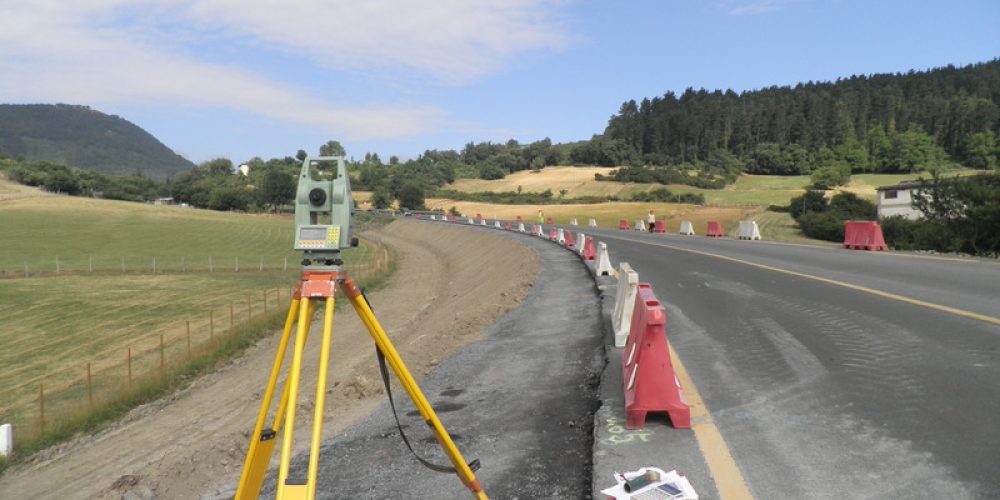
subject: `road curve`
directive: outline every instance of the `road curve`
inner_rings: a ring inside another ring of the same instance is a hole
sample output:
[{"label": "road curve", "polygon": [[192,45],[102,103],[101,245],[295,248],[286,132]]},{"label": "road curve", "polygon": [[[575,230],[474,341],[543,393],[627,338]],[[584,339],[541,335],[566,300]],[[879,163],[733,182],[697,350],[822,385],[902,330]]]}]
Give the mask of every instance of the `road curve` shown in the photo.
[{"label": "road curve", "polygon": [[758,498],[992,498],[1000,491],[1000,383],[1000,267],[999,263],[975,259],[943,258],[699,237],[574,228],[607,243],[612,263],[628,262],[667,305],[670,341],[692,378],[740,468],[750,491]]}]

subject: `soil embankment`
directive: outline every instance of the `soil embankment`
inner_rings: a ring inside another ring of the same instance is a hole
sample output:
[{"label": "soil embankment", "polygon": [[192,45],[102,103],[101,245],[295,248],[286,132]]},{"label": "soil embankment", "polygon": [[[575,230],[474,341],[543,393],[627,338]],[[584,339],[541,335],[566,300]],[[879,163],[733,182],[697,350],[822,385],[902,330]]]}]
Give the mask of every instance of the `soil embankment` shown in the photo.
[{"label": "soil embankment", "polygon": [[[195,498],[233,487],[238,480],[246,447],[279,338],[275,334],[248,351],[241,359],[168,398],[134,410],[126,419],[98,435],[83,437],[40,454],[34,461],[15,467],[0,477],[0,498],[120,498],[128,493],[140,498]],[[497,318],[516,307],[529,290],[541,266],[535,251],[486,231],[469,231],[401,219],[373,233],[396,251],[398,269],[385,288],[368,294],[375,312],[413,374],[420,377],[461,346],[478,338]],[[335,322],[324,435],[336,435],[368,414],[383,397],[372,342],[351,307],[340,307]],[[302,394],[314,394],[316,359],[310,356],[305,364]],[[308,397],[299,400],[300,425],[311,422],[312,408]],[[316,354],[319,335],[315,324],[307,352]],[[306,436],[309,428],[297,426],[300,436]]]}]

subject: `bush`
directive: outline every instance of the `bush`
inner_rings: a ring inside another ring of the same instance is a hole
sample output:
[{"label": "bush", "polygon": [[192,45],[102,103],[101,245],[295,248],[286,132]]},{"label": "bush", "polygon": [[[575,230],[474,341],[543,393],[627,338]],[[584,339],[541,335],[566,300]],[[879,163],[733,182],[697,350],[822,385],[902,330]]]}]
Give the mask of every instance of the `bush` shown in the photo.
[{"label": "bush", "polygon": [[813,238],[831,241],[843,241],[844,237],[844,221],[839,214],[831,212],[811,212],[801,215],[798,221],[800,227],[804,235]]},{"label": "bush", "polygon": [[830,189],[836,186],[843,185],[850,181],[851,170],[849,165],[841,161],[838,165],[825,166],[818,169],[811,174],[811,178],[814,188],[819,189]]}]

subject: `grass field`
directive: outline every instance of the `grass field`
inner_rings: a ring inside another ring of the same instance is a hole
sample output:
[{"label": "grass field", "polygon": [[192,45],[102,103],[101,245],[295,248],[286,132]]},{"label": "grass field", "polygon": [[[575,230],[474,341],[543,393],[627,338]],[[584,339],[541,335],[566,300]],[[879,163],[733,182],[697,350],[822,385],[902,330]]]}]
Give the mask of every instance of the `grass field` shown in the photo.
[{"label": "grass field", "polygon": [[[28,195],[0,200],[0,343],[0,422],[14,422],[19,426],[18,443],[41,418],[40,393],[45,392],[47,418],[53,423],[61,413],[78,413],[89,369],[95,391],[112,391],[98,398],[107,399],[120,391],[130,372],[137,376],[190,359],[206,342],[263,315],[287,306],[299,266],[299,255],[292,250],[293,223],[290,217],[231,214],[186,208],[57,196]],[[362,246],[344,251],[345,264],[358,278],[368,274],[367,266],[376,251],[376,244],[362,240]],[[31,275],[25,277],[25,262]],[[122,257],[127,265],[122,273]]]}]

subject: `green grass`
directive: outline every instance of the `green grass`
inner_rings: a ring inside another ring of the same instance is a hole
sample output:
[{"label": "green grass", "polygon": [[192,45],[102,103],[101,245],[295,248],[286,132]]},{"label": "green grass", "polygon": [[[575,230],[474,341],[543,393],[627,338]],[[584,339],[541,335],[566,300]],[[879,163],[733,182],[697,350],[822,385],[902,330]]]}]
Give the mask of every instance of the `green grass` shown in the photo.
[{"label": "green grass", "polygon": [[[0,421],[16,425],[17,461],[31,452],[82,430],[93,429],[138,404],[177,387],[178,381],[227,359],[280,322],[298,273],[300,256],[291,250],[293,222],[288,217],[254,216],[120,202],[53,196],[0,200],[0,264],[9,268],[0,272],[0,389]],[[344,251],[345,266],[365,286],[379,286],[394,267],[388,249],[362,239],[362,246]],[[45,394],[45,431],[40,432],[40,389]],[[375,227],[386,221],[364,219],[355,228]],[[128,256],[126,273],[121,272],[119,255]],[[24,276],[23,260],[29,260],[31,277]],[[206,257],[213,256],[214,266],[210,273]],[[55,258],[59,257],[60,272],[56,273]],[[129,385],[129,359],[133,376]],[[154,274],[152,258],[158,259]],[[259,256],[265,257],[262,271]]]}]

